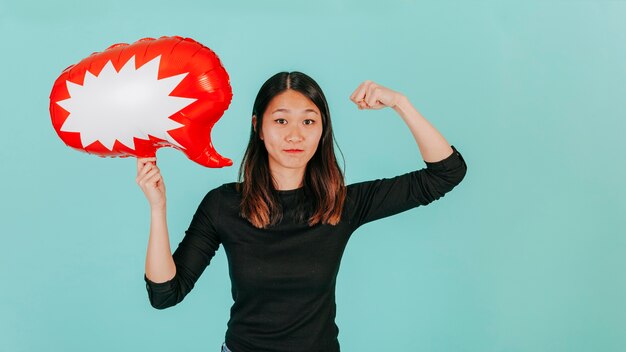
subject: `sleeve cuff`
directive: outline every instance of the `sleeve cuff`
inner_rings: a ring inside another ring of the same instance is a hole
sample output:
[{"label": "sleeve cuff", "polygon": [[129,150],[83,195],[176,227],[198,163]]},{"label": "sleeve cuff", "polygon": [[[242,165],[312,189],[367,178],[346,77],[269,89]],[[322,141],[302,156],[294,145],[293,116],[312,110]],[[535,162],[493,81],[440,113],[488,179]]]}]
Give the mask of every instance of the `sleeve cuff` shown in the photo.
[{"label": "sleeve cuff", "polygon": [[164,292],[173,290],[175,277],[168,281],[161,283],[157,283],[152,281],[148,279],[145,273],[144,274],[144,280],[146,283],[146,287],[150,290],[157,292]]},{"label": "sleeve cuff", "polygon": [[435,162],[428,162],[424,160],[425,164],[426,164],[428,169],[437,170],[448,170],[453,169],[461,165],[465,162],[462,156],[455,147],[451,145],[453,152],[449,156],[442,160]]}]

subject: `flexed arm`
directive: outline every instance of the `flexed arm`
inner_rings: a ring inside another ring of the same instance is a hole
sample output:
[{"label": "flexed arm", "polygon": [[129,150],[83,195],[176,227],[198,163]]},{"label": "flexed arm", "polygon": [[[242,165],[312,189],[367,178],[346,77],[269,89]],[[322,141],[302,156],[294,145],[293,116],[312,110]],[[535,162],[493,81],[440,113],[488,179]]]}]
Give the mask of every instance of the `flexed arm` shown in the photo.
[{"label": "flexed arm", "polygon": [[369,80],[366,80],[357,87],[349,98],[361,109],[381,109],[385,107],[391,107],[401,116],[409,128],[417,143],[424,161],[429,162],[435,162],[440,161],[451,155],[453,151],[451,147],[441,133],[430,124],[419,112],[404,95]]},{"label": "flexed arm", "polygon": [[426,205],[442,197],[460,183],[466,174],[467,166],[462,156],[456,148],[448,144],[444,138],[413,106],[404,95],[370,81],[365,81],[354,91],[350,98],[360,109],[380,109],[386,107],[392,107],[403,119],[410,129],[419,147],[422,157],[427,167],[390,178],[386,178],[356,183],[348,186],[350,195],[353,202],[355,211],[353,225],[356,228],[368,222],[399,213],[421,205]]}]

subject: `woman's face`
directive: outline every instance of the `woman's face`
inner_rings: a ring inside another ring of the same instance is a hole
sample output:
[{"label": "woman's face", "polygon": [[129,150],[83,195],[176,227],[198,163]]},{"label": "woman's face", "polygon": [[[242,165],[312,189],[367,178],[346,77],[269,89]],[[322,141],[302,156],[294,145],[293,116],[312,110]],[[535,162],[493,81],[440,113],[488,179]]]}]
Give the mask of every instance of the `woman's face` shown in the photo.
[{"label": "woman's face", "polygon": [[[274,97],[270,102],[264,114],[259,138],[263,139],[269,158],[269,167],[272,172],[287,175],[292,174],[293,168],[301,171],[303,175],[308,162],[316,152],[323,130],[321,113],[317,107],[309,98],[294,90],[289,89]],[[255,117],[253,117],[253,124],[256,124]]]}]

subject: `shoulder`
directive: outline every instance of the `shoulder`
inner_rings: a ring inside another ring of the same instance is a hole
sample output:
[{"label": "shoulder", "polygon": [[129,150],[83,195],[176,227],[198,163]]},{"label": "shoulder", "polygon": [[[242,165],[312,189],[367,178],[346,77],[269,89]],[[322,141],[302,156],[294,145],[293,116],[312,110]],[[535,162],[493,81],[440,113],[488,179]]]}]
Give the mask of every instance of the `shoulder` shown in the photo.
[{"label": "shoulder", "polygon": [[239,198],[235,186],[235,181],[230,183],[226,183],[211,189],[203,196],[198,206],[198,210],[207,215],[213,217],[218,217],[227,209],[237,209],[240,197]]},{"label": "shoulder", "polygon": [[232,182],[228,183],[225,183],[218,187],[213,190],[218,192],[224,197],[231,198],[236,196],[240,194],[238,193],[237,188],[238,182]]},{"label": "shoulder", "polygon": [[225,183],[221,185],[209,190],[206,195],[211,194],[231,193],[233,192],[237,193],[236,187],[237,183],[237,182],[232,182],[228,183]]},{"label": "shoulder", "polygon": [[356,204],[364,192],[364,190],[377,180],[368,180],[364,181],[356,182],[346,185],[346,205],[352,206]]},{"label": "shoulder", "polygon": [[225,183],[208,191],[202,200],[201,205],[214,207],[218,206],[222,207],[226,205],[238,204],[240,198],[240,193],[237,191],[236,186],[237,182],[231,182],[229,183]]}]

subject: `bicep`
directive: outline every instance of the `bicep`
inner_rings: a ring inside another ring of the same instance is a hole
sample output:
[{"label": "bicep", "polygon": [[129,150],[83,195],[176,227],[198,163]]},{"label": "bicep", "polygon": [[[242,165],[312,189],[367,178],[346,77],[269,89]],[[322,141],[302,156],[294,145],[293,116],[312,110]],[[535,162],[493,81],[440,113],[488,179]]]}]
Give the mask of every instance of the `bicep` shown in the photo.
[{"label": "bicep", "polygon": [[354,224],[355,228],[372,221],[397,214],[422,205],[426,205],[442,197],[460,183],[465,175],[467,167],[460,153],[453,146],[453,153],[445,159],[434,163],[426,162],[427,167],[422,169],[410,172],[391,178],[386,178],[363,182],[351,185],[351,195],[355,201]]}]

